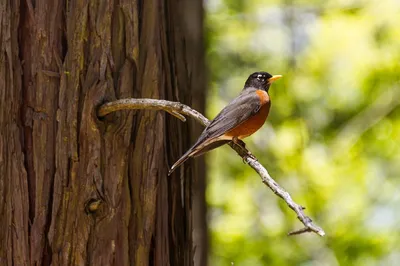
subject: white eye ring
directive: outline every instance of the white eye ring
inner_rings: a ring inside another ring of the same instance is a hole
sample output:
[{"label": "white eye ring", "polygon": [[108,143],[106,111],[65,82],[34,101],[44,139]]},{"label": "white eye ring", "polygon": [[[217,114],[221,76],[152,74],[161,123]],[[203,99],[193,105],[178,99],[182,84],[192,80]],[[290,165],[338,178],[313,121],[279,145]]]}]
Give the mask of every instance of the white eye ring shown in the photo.
[{"label": "white eye ring", "polygon": [[259,74],[257,77],[257,79],[262,80],[264,80],[265,79],[263,75]]}]

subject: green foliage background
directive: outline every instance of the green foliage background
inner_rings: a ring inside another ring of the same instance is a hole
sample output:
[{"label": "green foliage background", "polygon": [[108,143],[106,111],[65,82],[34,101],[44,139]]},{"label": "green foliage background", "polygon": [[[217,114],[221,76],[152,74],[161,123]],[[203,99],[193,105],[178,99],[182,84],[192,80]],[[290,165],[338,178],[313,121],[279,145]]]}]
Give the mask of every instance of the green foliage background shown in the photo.
[{"label": "green foliage background", "polygon": [[290,192],[295,201],[307,207],[306,211],[328,234],[323,239],[312,233],[288,238],[285,233],[302,226],[292,211],[265,186],[255,172],[243,164],[240,158],[226,146],[209,153],[207,160],[209,168],[207,198],[209,206],[209,222],[211,230],[211,245],[210,266],[225,265],[400,265],[400,56],[400,0],[311,1],[209,0],[205,3],[207,12],[207,52],[211,87],[208,98],[208,117],[212,118],[232,99],[239,94],[245,80],[250,73],[261,70],[284,75],[271,88],[272,107],[268,121],[260,131],[246,140],[248,147],[281,185]]}]

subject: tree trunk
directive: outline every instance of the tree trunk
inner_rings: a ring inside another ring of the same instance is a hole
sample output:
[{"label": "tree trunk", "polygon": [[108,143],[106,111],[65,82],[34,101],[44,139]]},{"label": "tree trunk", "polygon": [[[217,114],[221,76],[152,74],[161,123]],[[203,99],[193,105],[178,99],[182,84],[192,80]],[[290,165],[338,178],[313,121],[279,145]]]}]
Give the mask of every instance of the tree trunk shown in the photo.
[{"label": "tree trunk", "polygon": [[0,5],[0,176],[0,245],[0,265],[193,265],[196,249],[196,265],[206,265],[206,245],[204,211],[204,162],[200,160],[188,162],[171,177],[167,177],[168,168],[190,145],[202,129],[192,121],[184,123],[164,113],[155,111],[120,111],[99,120],[95,111],[102,103],[123,98],[150,98],[180,101],[202,112],[204,108],[205,82],[202,23],[203,18],[202,1],[181,0],[1,0]]}]

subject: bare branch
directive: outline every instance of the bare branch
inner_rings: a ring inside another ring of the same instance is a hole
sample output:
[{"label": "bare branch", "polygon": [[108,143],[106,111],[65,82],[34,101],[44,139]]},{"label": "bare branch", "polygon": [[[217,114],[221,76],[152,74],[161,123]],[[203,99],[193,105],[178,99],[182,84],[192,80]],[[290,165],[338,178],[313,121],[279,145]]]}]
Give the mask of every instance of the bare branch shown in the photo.
[{"label": "bare branch", "polygon": [[132,109],[130,110],[138,109],[159,110],[163,110],[173,115],[179,119],[185,121],[187,120],[181,115],[186,115],[192,117],[200,123],[205,126],[209,124],[209,120],[200,113],[186,105],[182,104],[178,102],[173,102],[164,100],[148,99],[122,99],[115,101],[107,103],[101,106],[98,111],[98,116],[103,117],[110,113],[120,110]]},{"label": "bare branch", "polygon": [[[325,235],[323,229],[313,223],[311,219],[303,213],[304,207],[294,202],[289,193],[279,186],[277,182],[270,176],[268,172],[244,146],[244,143],[238,144],[231,142],[229,144],[247,164],[251,167],[260,175],[262,182],[266,185],[278,196],[283,199],[290,208],[297,214],[297,218],[302,222],[305,227],[302,229],[290,232],[288,235],[292,235],[301,234],[307,232],[313,232],[321,236]],[[173,102],[164,100],[146,99],[122,99],[101,105],[98,111],[98,116],[103,117],[110,113],[118,110],[133,109],[163,110],[173,115],[183,121],[185,121],[183,115],[190,116],[206,127],[211,122],[197,111],[185,105],[178,102]]]}]

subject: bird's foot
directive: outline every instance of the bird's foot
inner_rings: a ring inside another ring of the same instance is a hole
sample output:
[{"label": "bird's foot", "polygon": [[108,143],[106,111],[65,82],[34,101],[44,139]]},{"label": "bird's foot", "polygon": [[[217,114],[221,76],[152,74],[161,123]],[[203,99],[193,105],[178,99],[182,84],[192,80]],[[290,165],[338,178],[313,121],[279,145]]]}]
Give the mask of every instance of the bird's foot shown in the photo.
[{"label": "bird's foot", "polygon": [[240,153],[238,153],[242,156],[243,162],[244,163],[246,163],[246,159],[249,158],[250,158],[257,161],[257,159],[250,151],[246,149],[246,144],[241,140],[236,137],[235,136],[232,140],[233,143],[240,149]]},{"label": "bird's foot", "polygon": [[233,137],[232,140],[233,143],[237,146],[243,151],[246,153],[250,152],[246,149],[246,144],[241,140],[236,137]]},{"label": "bird's foot", "polygon": [[252,160],[258,161],[256,157],[249,151],[248,150],[246,155],[242,157],[243,161],[243,163],[246,163],[247,158],[254,159]]}]

